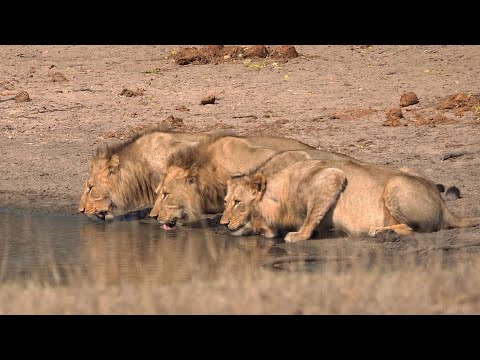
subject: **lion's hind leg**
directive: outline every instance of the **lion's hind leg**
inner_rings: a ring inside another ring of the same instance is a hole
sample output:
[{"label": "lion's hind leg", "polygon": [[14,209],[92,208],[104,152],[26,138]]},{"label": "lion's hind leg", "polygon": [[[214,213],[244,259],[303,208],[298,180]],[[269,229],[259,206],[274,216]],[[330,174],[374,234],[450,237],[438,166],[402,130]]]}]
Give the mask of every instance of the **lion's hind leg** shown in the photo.
[{"label": "lion's hind leg", "polygon": [[413,233],[413,229],[408,226],[409,225],[403,224],[398,224],[394,225],[381,227],[371,227],[368,234],[369,236],[374,237],[378,235],[380,233],[386,231],[392,230],[398,235],[409,235]]},{"label": "lion's hind leg", "polygon": [[384,206],[388,215],[386,219],[389,223],[382,227],[372,227],[369,232],[369,236],[374,236],[383,231],[392,230],[399,235],[408,235],[415,231],[424,232],[430,232],[440,230],[442,215],[441,198],[433,183],[428,180],[416,177],[406,175],[404,176],[395,176],[386,183],[383,195]]},{"label": "lion's hind leg", "polygon": [[309,197],[308,195],[307,214],[305,220],[300,229],[296,232],[289,232],[285,237],[285,242],[295,242],[309,239],[312,233],[319,224],[329,210],[337,201],[341,193],[345,188],[347,180],[344,172],[335,168],[319,168],[317,173],[312,177],[311,181],[308,185]]}]

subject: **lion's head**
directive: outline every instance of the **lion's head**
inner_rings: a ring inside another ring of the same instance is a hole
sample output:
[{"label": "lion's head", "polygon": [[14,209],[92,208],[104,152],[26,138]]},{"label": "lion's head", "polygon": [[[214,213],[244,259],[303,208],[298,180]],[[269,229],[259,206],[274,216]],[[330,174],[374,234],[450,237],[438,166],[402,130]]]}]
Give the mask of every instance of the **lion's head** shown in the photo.
[{"label": "lion's head", "polygon": [[114,189],[118,179],[117,169],[119,165],[119,158],[117,155],[113,155],[109,158],[94,159],[91,164],[89,177],[87,179],[84,183],[78,211],[90,216],[96,216],[103,219],[113,216],[115,205],[112,198],[112,190]]},{"label": "lion's head", "polygon": [[159,179],[160,174],[151,171],[146,165],[144,160],[122,153],[121,158],[117,151],[127,146],[134,140],[130,139],[126,142],[110,145],[104,145],[97,148],[96,154],[91,161],[89,175],[84,184],[78,211],[91,217],[95,216],[101,219],[107,219],[133,210],[151,206],[155,197],[154,191]]},{"label": "lion's head", "polygon": [[163,225],[164,229],[169,230],[175,226],[178,221],[183,221],[185,222],[197,220],[202,213],[202,200],[199,194],[198,185],[198,169],[195,167],[188,169],[184,169],[174,166],[166,169],[165,175],[156,190],[157,195],[157,199],[153,208],[150,213],[150,216],[155,218]]},{"label": "lion's head", "polygon": [[190,222],[199,220],[202,214],[223,212],[223,201],[226,191],[226,182],[227,176],[210,161],[212,154],[202,149],[203,143],[199,146],[189,146],[174,153],[168,158],[163,172],[163,176],[156,190],[157,199],[150,215],[158,220],[167,229],[175,225],[177,221]]},{"label": "lion's head", "polygon": [[220,223],[226,225],[234,236],[245,235],[257,231],[257,226],[255,223],[255,217],[251,215],[254,214],[255,210],[254,204],[262,199],[266,186],[266,180],[264,174],[258,173],[254,175],[245,176],[238,178],[234,178],[228,181],[227,194],[225,198],[225,208]]}]

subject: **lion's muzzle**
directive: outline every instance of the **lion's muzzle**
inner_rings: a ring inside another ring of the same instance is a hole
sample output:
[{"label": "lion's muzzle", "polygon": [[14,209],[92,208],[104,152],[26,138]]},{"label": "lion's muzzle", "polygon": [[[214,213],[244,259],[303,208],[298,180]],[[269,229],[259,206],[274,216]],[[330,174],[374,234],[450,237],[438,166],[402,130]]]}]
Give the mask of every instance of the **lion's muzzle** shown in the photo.
[{"label": "lion's muzzle", "polygon": [[171,230],[175,227],[176,223],[176,220],[171,220],[173,221],[169,221],[163,224],[162,228],[165,230]]}]

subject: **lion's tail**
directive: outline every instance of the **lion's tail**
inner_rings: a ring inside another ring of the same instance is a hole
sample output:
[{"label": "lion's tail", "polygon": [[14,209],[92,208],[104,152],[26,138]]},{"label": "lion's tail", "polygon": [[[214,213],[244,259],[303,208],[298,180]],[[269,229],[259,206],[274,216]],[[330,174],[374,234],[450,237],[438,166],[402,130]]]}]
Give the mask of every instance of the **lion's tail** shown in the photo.
[{"label": "lion's tail", "polygon": [[446,228],[463,228],[476,226],[480,225],[480,217],[470,217],[472,218],[464,217],[459,217],[450,212],[446,207],[444,210],[444,224]]}]

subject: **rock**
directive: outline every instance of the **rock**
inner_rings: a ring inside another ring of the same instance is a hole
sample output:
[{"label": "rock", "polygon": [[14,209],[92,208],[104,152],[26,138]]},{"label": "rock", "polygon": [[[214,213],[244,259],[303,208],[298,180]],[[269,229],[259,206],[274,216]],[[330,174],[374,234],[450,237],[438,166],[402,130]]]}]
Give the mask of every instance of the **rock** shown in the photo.
[{"label": "rock", "polygon": [[445,188],[443,184],[436,184],[437,190],[441,193],[445,192]]},{"label": "rock", "polygon": [[279,46],[271,50],[271,57],[285,59],[289,59],[298,57],[299,55],[294,46],[284,45],[283,46]]},{"label": "rock", "polygon": [[244,57],[247,58],[253,58],[257,57],[262,58],[266,58],[269,54],[267,48],[263,45],[254,45],[256,46],[249,47],[245,50]]},{"label": "rock", "polygon": [[453,186],[448,188],[445,194],[446,199],[451,200],[455,200],[461,198],[460,190],[455,186]]},{"label": "rock", "polygon": [[407,92],[403,94],[402,93],[400,100],[400,106],[402,107],[406,107],[415,104],[419,103],[419,101],[417,95],[413,92]]},{"label": "rock", "polygon": [[63,73],[59,72],[57,72],[51,75],[53,83],[54,82],[64,82],[68,81],[68,80]]},{"label": "rock", "polygon": [[22,91],[17,94],[16,93],[15,99],[14,97],[16,103],[19,103],[31,101],[31,100],[28,93],[26,91]]},{"label": "rock", "polygon": [[212,95],[210,95],[208,96],[202,100],[201,100],[200,104],[203,105],[210,104],[214,104],[216,100],[216,97]]}]

